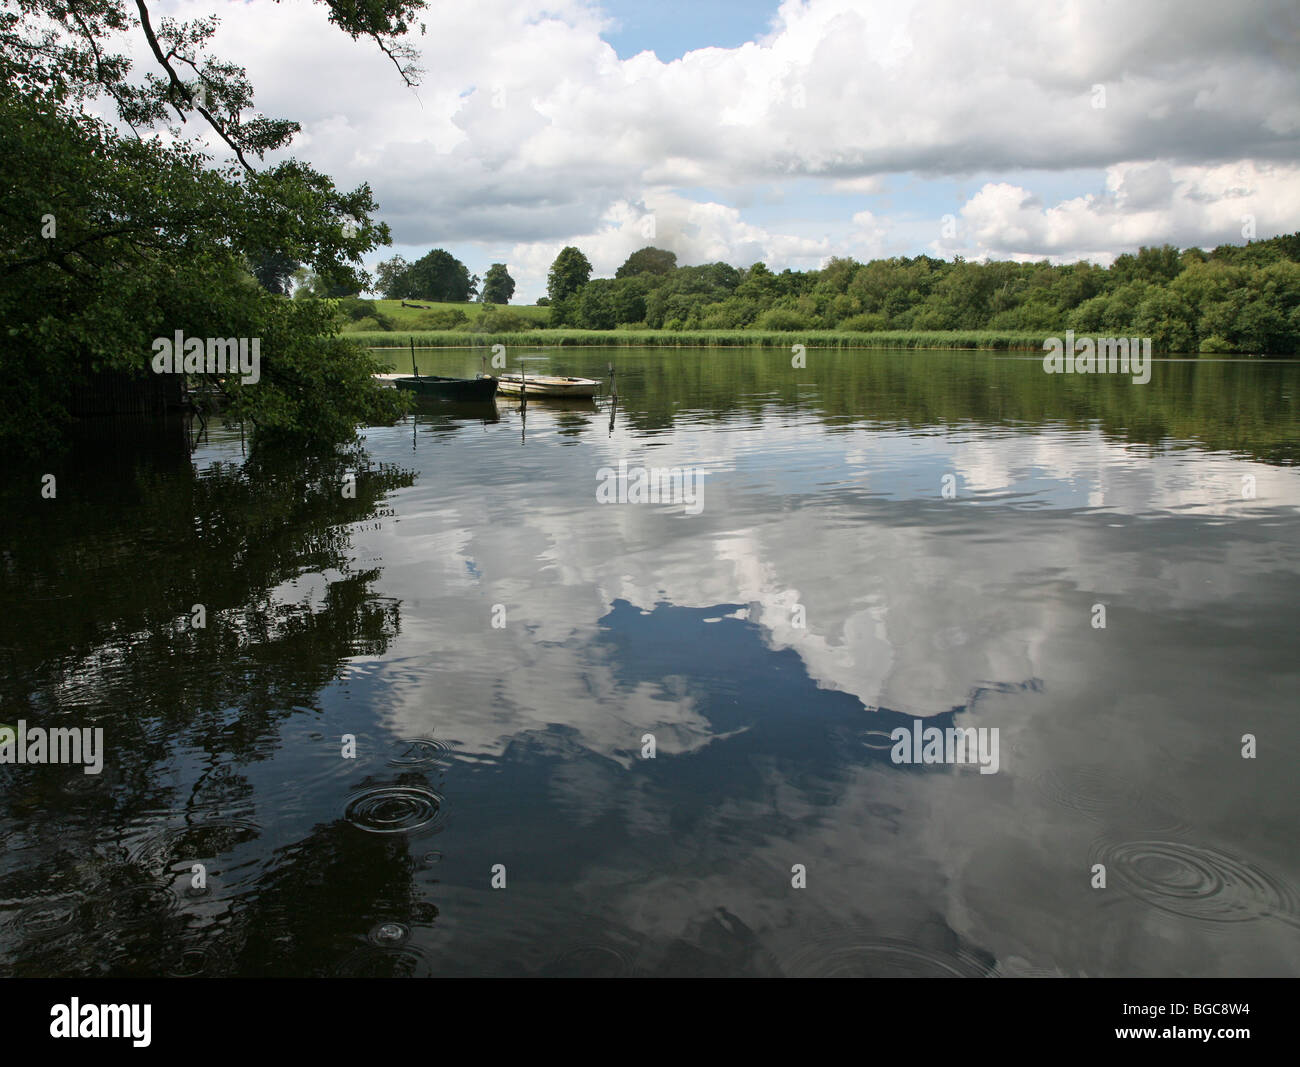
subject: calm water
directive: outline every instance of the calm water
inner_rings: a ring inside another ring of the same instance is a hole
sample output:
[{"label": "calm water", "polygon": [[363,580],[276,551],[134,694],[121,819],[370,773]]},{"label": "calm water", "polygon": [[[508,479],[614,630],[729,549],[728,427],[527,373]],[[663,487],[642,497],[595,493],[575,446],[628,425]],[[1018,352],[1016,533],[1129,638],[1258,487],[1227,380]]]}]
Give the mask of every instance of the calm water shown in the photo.
[{"label": "calm water", "polygon": [[[617,361],[620,403],[557,407],[500,398],[494,411],[423,408],[417,420],[367,432],[362,452],[337,459],[242,455],[238,431],[217,431],[189,458],[175,437],[90,445],[56,465],[57,499],[41,500],[38,473],[8,479],[0,522],[0,723],[104,728],[106,761],[99,776],[68,766],[0,766],[0,972],[17,975],[1294,975],[1300,972],[1300,808],[1297,610],[1300,600],[1300,364],[1159,362],[1149,383],[1045,375],[1038,360],[974,354],[811,353],[804,371],[779,352],[554,351],[551,370],[598,375]],[[999,769],[892,763],[889,731],[915,721],[998,730]],[[703,471],[701,505],[597,503],[598,472],[619,463]],[[472,374],[477,356],[424,352],[421,371]]]}]

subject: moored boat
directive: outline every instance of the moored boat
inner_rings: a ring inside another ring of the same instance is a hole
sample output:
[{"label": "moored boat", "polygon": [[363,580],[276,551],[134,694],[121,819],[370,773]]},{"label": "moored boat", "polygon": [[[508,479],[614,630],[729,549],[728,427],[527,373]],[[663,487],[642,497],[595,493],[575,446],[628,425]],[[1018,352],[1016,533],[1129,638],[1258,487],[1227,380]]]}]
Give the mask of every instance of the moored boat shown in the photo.
[{"label": "moored boat", "polygon": [[478,401],[491,400],[497,392],[497,379],[489,376],[469,379],[422,375],[418,376],[395,376],[387,379],[399,389],[415,393],[420,396],[452,401]]},{"label": "moored boat", "polygon": [[593,399],[601,384],[598,380],[576,377],[541,375],[502,374],[498,377],[500,393],[518,395],[522,393],[529,398],[564,398]]}]

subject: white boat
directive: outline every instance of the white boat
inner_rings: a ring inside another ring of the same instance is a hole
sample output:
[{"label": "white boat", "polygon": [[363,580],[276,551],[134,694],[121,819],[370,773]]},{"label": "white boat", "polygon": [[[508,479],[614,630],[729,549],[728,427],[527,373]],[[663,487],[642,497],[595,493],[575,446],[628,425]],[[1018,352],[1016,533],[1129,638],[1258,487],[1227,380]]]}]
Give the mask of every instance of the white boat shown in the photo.
[{"label": "white boat", "polygon": [[598,380],[576,377],[538,375],[500,374],[498,378],[498,393],[516,395],[522,393],[529,398],[593,398],[601,384]]}]

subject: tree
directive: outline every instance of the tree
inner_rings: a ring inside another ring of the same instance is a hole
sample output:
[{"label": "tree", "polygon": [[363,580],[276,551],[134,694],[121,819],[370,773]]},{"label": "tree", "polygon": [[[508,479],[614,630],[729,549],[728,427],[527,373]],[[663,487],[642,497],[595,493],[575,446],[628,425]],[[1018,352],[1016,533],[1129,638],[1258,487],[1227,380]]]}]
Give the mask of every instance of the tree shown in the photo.
[{"label": "tree", "polygon": [[493,263],[483,278],[482,301],[486,303],[501,304],[508,304],[515,291],[515,281],[508,273],[506,264],[500,263]]},{"label": "tree", "polygon": [[405,282],[402,287],[412,299],[445,302],[466,302],[470,300],[473,282],[466,266],[444,249],[433,249],[410,266],[403,276]]},{"label": "tree", "polygon": [[553,304],[558,304],[566,298],[576,293],[588,282],[593,268],[586,256],[575,246],[567,246],[558,254],[549,271],[547,287],[549,298]]},{"label": "tree", "polygon": [[590,282],[573,298],[577,302],[576,323],[580,328],[606,330],[613,329],[617,324],[617,314],[614,303],[614,290],[615,282],[607,279],[598,279]]},{"label": "tree", "polygon": [[296,260],[281,252],[274,250],[262,250],[250,254],[249,259],[252,272],[260,284],[270,292],[279,295],[288,295],[292,278],[300,265]]},{"label": "tree", "polygon": [[648,246],[631,254],[615,274],[616,279],[647,273],[655,275],[669,275],[676,267],[676,253]]},{"label": "tree", "polygon": [[[0,220],[0,248],[6,249],[0,307],[8,338],[0,347],[0,445],[44,452],[56,442],[74,386],[93,371],[146,375],[159,338],[252,338],[260,343],[259,374],[214,376],[229,397],[228,415],[249,420],[256,441],[284,437],[334,444],[354,434],[356,424],[387,419],[399,409],[372,381],[379,364],[358,346],[340,339],[338,308],[328,300],[283,301],[258,283],[253,271],[283,287],[285,263],[299,263],[331,287],[354,293],[369,284],[360,257],[390,239],[387,227],[370,219],[377,206],[367,185],[342,193],[327,176],[292,158],[260,171],[250,161],[287,146],[299,128],[297,123],[258,116],[245,70],[206,53],[216,19],[154,21],[147,2],[122,0],[11,0],[0,13],[0,183],[7,192]],[[374,38],[408,80],[416,75],[409,50],[397,43],[422,0],[388,0],[359,6],[351,0],[325,0],[332,21],[351,36]],[[157,71],[133,79],[127,34],[142,37]],[[195,134],[213,131],[234,157],[219,165]],[[100,96],[115,104],[119,126],[93,116],[83,105]],[[171,121],[187,125],[169,138],[149,133]],[[24,356],[31,345],[40,347],[40,362]]]},{"label": "tree", "polygon": [[414,295],[409,289],[406,276],[410,265],[401,255],[395,255],[394,257],[377,265],[376,274],[375,291],[381,293],[385,299],[407,299]]}]

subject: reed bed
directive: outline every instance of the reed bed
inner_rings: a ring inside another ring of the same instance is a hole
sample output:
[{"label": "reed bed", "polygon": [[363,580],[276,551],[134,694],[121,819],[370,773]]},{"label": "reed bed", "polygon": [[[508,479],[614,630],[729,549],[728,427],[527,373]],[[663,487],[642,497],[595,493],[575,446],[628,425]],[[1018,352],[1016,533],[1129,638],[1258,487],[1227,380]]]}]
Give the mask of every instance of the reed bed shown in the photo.
[{"label": "reed bed", "polygon": [[513,347],[730,347],[789,348],[799,343],[810,349],[953,349],[1042,351],[1046,333],[990,330],[968,331],[888,331],[861,333],[831,330],[769,331],[740,329],[680,331],[650,330],[590,330],[550,328],[499,333],[487,333],[459,330],[427,331],[364,331],[344,335],[374,349],[407,349],[413,340],[417,348],[477,348],[501,344]]}]

